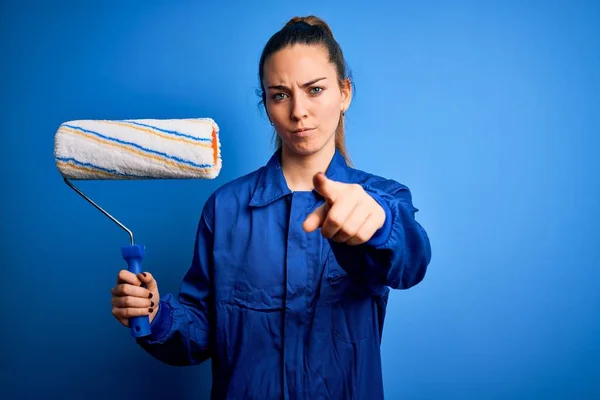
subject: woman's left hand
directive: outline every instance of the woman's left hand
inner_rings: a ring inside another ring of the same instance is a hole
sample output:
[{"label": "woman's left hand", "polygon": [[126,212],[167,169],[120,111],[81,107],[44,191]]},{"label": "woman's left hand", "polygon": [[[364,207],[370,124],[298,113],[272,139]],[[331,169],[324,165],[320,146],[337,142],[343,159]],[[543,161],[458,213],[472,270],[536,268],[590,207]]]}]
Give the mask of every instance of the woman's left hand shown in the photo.
[{"label": "woman's left hand", "polygon": [[303,223],[303,227],[306,232],[312,232],[320,227],[322,235],[337,242],[357,245],[367,242],[384,224],[386,215],[383,208],[358,184],[349,184],[330,180],[322,173],[318,173],[314,178],[315,190],[325,198],[325,203],[312,212]]}]

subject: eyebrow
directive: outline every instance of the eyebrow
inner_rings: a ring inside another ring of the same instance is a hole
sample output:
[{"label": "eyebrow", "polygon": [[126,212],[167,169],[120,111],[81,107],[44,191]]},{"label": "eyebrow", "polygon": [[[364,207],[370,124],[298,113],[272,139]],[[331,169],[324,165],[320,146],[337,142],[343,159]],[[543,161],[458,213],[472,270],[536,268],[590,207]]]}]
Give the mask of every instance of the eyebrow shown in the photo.
[{"label": "eyebrow", "polygon": [[[300,86],[304,88],[305,88],[318,82],[322,80],[326,79],[326,77],[320,77],[322,78],[318,78],[305,83]],[[288,88],[284,85],[272,85],[267,88],[272,89],[283,90]]]}]

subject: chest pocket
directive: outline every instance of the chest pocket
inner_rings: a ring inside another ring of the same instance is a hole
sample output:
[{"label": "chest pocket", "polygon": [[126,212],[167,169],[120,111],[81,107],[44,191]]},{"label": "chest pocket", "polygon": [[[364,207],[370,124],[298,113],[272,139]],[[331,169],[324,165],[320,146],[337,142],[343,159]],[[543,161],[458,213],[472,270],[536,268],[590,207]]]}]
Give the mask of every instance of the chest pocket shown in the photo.
[{"label": "chest pocket", "polygon": [[270,312],[283,310],[284,292],[285,283],[284,278],[283,263],[279,258],[275,252],[266,252],[253,247],[247,250],[246,257],[236,263],[236,267],[232,268],[233,293],[231,299],[232,304],[257,311],[261,311]]},{"label": "chest pocket", "polygon": [[338,263],[333,253],[331,250],[326,260],[326,279],[328,291],[328,302],[330,306],[332,333],[339,339],[348,343],[355,343],[360,342],[368,338],[374,327],[374,315],[376,308],[372,292],[359,282],[352,279]]},{"label": "chest pocket", "polygon": [[[269,312],[282,310],[283,306],[285,282],[285,243],[281,229],[272,229],[276,224],[275,215],[266,213],[266,210],[261,210],[244,218],[238,217],[236,221],[237,225],[227,227],[215,242],[215,254],[216,282],[218,294],[217,299],[222,303],[249,310]],[[251,226],[260,226],[266,229],[250,229]]]}]

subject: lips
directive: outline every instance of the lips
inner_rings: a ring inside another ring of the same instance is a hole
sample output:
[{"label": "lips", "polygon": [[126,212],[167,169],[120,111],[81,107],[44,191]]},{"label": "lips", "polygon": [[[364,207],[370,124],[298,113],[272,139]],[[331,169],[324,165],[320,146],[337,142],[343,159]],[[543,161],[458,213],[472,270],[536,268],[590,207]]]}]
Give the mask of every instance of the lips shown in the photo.
[{"label": "lips", "polygon": [[297,134],[306,132],[314,130],[316,128],[299,128],[301,129],[294,130],[291,132]]}]

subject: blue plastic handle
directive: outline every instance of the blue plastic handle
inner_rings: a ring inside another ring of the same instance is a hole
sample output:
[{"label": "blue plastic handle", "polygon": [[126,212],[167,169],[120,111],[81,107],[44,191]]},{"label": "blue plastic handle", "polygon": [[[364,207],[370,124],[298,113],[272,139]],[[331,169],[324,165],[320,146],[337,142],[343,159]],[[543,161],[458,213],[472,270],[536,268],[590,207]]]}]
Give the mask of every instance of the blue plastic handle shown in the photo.
[{"label": "blue plastic handle", "polygon": [[[132,245],[130,246],[126,246],[122,248],[122,255],[128,265],[128,270],[136,275],[142,272],[142,262],[145,251],[144,245]],[[137,317],[131,317],[129,320],[130,329],[133,337],[137,338],[150,335],[151,331],[148,316],[139,316]]]}]

